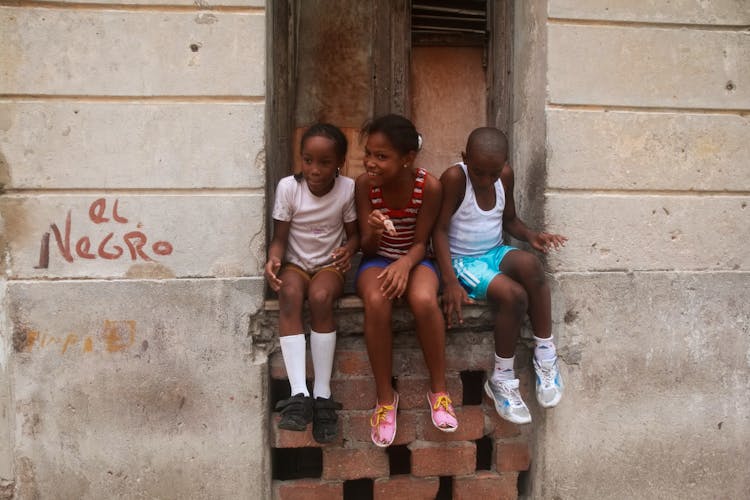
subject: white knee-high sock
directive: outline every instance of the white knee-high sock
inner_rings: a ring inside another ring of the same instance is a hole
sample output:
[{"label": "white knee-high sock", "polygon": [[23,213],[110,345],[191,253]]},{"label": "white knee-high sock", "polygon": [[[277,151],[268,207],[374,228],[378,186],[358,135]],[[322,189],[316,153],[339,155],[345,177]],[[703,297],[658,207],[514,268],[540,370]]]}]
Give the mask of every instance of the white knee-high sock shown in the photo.
[{"label": "white knee-high sock", "polygon": [[493,381],[505,381],[515,379],[514,364],[514,356],[507,358],[503,358],[495,354],[495,366],[492,377]]},{"label": "white knee-high sock", "polygon": [[331,370],[333,370],[333,356],[336,351],[336,330],[329,333],[320,333],[310,330],[310,350],[313,360],[313,368],[315,371],[315,383],[313,387],[313,393],[316,398],[331,398]]},{"label": "white knee-high sock", "polygon": [[285,366],[291,389],[291,396],[301,393],[306,396],[310,396],[306,383],[306,343],[304,334],[280,336],[280,343]]},{"label": "white knee-high sock", "polygon": [[336,342],[336,330],[329,333],[319,333],[312,330],[310,336],[312,358],[315,376],[313,393],[315,397],[330,398],[331,394],[330,383],[334,355]]},{"label": "white knee-high sock", "polygon": [[539,361],[548,360],[554,360],[556,356],[556,348],[553,339],[553,335],[548,338],[541,338],[534,336],[535,345],[534,354],[535,358]]}]

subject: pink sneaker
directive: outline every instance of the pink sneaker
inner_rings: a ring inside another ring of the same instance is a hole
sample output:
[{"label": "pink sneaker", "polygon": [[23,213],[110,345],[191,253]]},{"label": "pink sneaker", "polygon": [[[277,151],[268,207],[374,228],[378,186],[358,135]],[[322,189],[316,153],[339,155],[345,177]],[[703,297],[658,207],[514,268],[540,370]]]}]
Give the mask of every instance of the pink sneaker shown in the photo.
[{"label": "pink sneaker", "polygon": [[427,397],[430,405],[431,417],[433,423],[436,428],[444,432],[455,432],[458,426],[458,423],[452,402],[447,392],[434,393],[428,392]]},{"label": "pink sneaker", "polygon": [[397,429],[396,417],[399,398],[397,393],[394,393],[394,402],[390,405],[381,405],[376,403],[376,406],[370,420],[371,430],[371,439],[376,446],[383,447],[387,447],[391,445],[395,437]]}]

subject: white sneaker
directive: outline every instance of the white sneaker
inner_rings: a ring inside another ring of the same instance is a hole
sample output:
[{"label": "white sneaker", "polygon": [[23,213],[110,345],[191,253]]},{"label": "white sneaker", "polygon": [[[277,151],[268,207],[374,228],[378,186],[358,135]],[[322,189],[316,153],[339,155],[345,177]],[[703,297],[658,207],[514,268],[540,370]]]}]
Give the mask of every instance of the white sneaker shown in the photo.
[{"label": "white sneaker", "polygon": [[486,382],[484,387],[487,394],[494,402],[495,408],[500,417],[511,422],[518,424],[525,424],[531,422],[531,416],[527,407],[521,397],[519,390],[519,380],[515,379],[495,382],[490,379]]},{"label": "white sneaker", "polygon": [[538,361],[535,357],[533,362],[536,375],[536,396],[540,405],[545,408],[550,408],[556,406],[560,401],[563,395],[564,385],[562,377],[559,369],[558,358],[556,357],[552,360],[544,360]]}]

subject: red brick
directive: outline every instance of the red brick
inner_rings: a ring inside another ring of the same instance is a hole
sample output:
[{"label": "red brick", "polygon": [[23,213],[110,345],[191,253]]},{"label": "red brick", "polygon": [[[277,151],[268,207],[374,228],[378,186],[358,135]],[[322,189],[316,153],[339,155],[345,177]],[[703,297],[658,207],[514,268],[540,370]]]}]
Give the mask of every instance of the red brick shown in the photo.
[{"label": "red brick", "polygon": [[485,404],[483,407],[487,418],[485,423],[486,429],[486,433],[492,433],[493,437],[498,438],[509,438],[518,436],[522,433],[520,425],[508,421],[500,417],[497,413],[494,407],[494,404]]},{"label": "red brick", "polygon": [[477,471],[475,474],[453,478],[453,500],[474,500],[479,499],[486,500],[513,500],[517,499],[517,473],[503,473],[499,474],[491,471]]},{"label": "red brick", "polygon": [[[269,367],[271,378],[281,380],[288,379],[281,351],[277,351],[270,356],[269,363]],[[310,354],[308,350],[306,358],[306,378],[312,379],[314,375],[312,362]]]},{"label": "red brick", "polygon": [[388,478],[383,478],[377,479],[374,483],[374,500],[434,500],[439,490],[439,478],[435,477],[425,478],[418,478],[408,475],[399,475]]},{"label": "red brick", "polygon": [[273,481],[274,498],[278,500],[327,500],[337,498],[343,498],[343,482],[323,482],[319,480],[307,479],[302,480],[286,481]]},{"label": "red brick", "polygon": [[494,366],[494,342],[487,345],[466,345],[450,344],[446,346],[446,370],[463,371],[467,370],[488,372],[492,370]]},{"label": "red brick", "polygon": [[398,377],[405,376],[429,377],[429,373],[426,367],[421,349],[417,348],[408,348],[394,347],[392,358],[392,375]]},{"label": "red brick", "polygon": [[[429,377],[399,377],[396,384],[400,399],[399,406],[404,409],[423,408],[428,408],[427,393],[430,390]],[[462,398],[463,388],[459,374],[453,374],[446,377],[447,388],[453,402],[454,407],[462,405]]]},{"label": "red brick", "polygon": [[389,460],[384,448],[373,446],[364,445],[356,448],[323,448],[323,467],[322,478],[326,480],[347,480],[365,478],[375,478],[389,475]]},{"label": "red brick", "polygon": [[[372,443],[370,435],[370,420],[372,413],[371,409],[368,411],[358,411],[344,412],[344,424],[343,431],[347,440]],[[399,411],[397,417],[397,433],[393,445],[408,444],[416,439],[416,431],[417,413],[410,411]]]},{"label": "red brick", "polygon": [[332,396],[336,401],[340,402],[345,410],[369,409],[374,408],[376,401],[375,381],[370,377],[350,377],[341,379],[331,380],[331,386]]},{"label": "red brick", "polygon": [[504,443],[500,442],[495,444],[495,457],[496,469],[498,472],[509,471],[525,471],[529,469],[531,458],[529,446],[527,442],[520,442]]},{"label": "red brick", "polygon": [[[277,448],[319,447],[323,446],[314,440],[312,433],[312,424],[308,425],[305,431],[291,431],[278,428],[278,423],[281,417],[279,413],[274,413],[272,417],[271,436],[272,447]],[[342,424],[340,415],[339,420],[338,429],[339,431],[335,440],[325,446],[336,445],[340,445],[343,441]]]},{"label": "red brick", "polygon": [[476,445],[472,442],[455,442],[437,443],[421,441],[415,441],[409,445],[412,461],[412,474],[419,477],[461,475],[473,473],[476,468]]},{"label": "red brick", "polygon": [[363,376],[372,377],[372,372],[367,352],[363,340],[359,349],[354,346],[350,346],[336,350],[334,362],[333,378],[340,378],[348,376]]},{"label": "red brick", "polygon": [[479,439],[484,435],[484,414],[480,406],[463,406],[456,409],[456,414],[459,424],[458,429],[451,433],[444,432],[439,430],[433,425],[429,411],[420,412],[418,438],[422,440],[442,442],[447,441],[471,441]]}]

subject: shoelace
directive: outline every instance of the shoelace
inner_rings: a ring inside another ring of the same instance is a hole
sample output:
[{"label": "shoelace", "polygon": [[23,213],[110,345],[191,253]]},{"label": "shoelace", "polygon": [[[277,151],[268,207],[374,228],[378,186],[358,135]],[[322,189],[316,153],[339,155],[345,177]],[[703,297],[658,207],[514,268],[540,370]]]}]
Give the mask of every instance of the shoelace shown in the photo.
[{"label": "shoelace", "polygon": [[541,384],[543,388],[548,388],[554,385],[554,379],[553,370],[554,366],[546,366],[540,363],[539,364],[541,375]]},{"label": "shoelace", "polygon": [[441,395],[437,397],[437,398],[433,406],[433,410],[436,411],[442,406],[445,411],[451,415],[455,417],[455,414],[452,410],[450,406],[452,403],[451,399],[446,395]]},{"label": "shoelace", "polygon": [[512,407],[520,407],[524,405],[523,401],[517,388],[508,388],[506,391],[507,397]]},{"label": "shoelace", "polygon": [[[376,427],[382,422],[386,421],[386,416],[388,412],[394,410],[394,405],[379,405],[376,409],[374,414],[371,416],[370,423],[372,427]],[[373,423],[373,419],[375,420]]]}]

